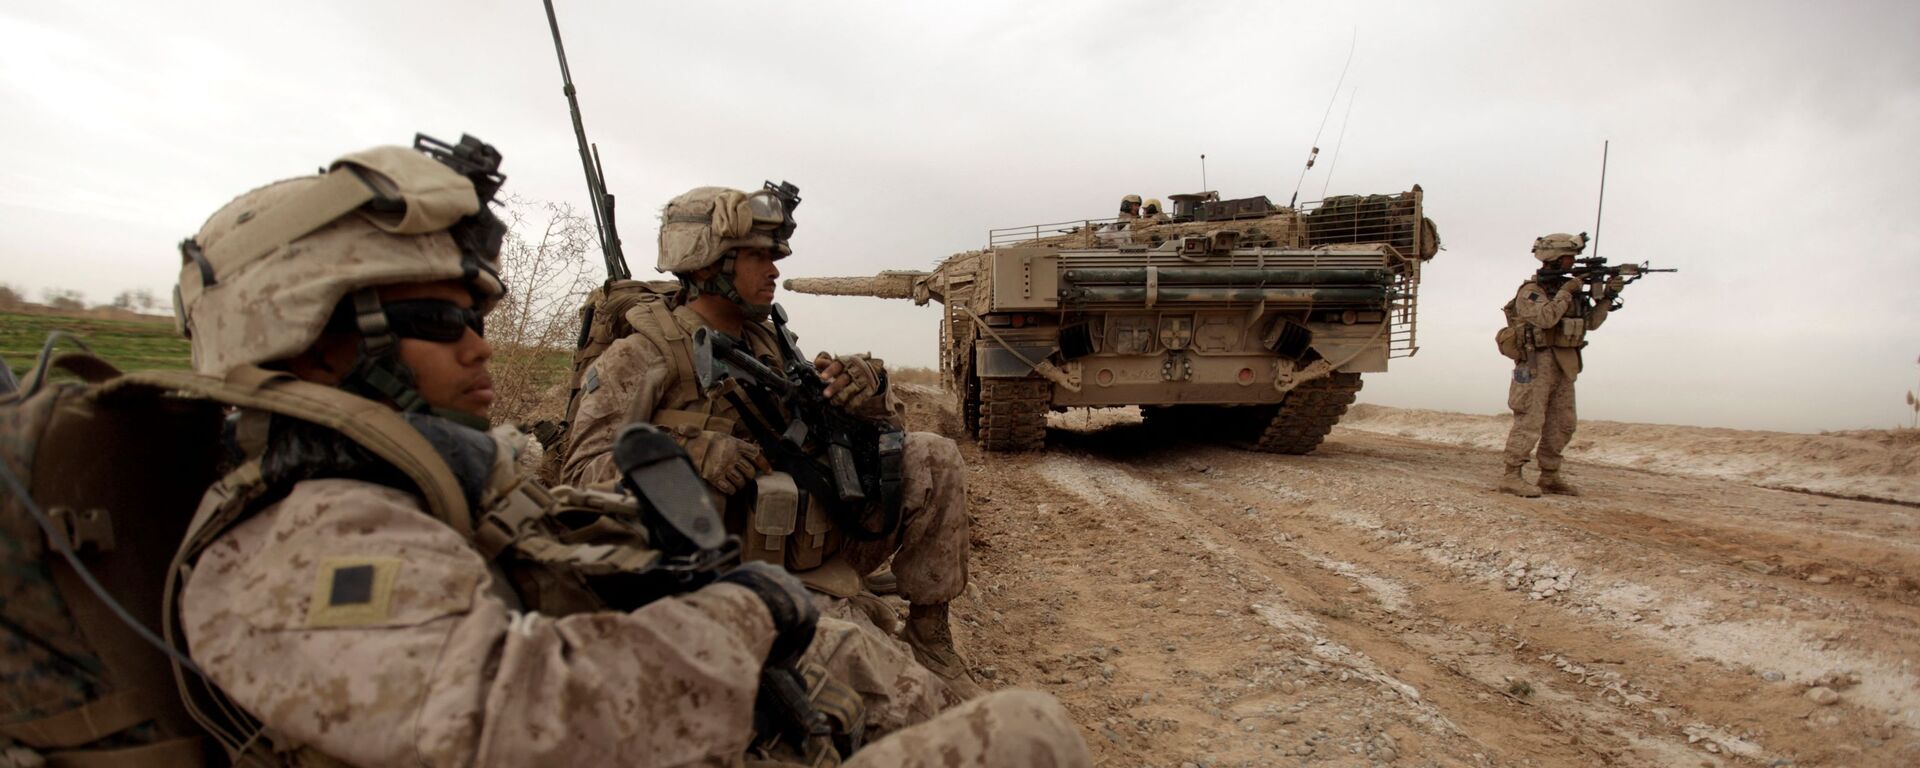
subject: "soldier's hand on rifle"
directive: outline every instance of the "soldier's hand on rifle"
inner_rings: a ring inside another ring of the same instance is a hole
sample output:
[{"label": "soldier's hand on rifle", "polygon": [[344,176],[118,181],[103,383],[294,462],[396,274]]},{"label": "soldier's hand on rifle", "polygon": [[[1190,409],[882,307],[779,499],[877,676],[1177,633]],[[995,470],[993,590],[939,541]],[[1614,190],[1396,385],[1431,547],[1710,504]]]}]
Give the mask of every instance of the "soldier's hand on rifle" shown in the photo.
[{"label": "soldier's hand on rifle", "polygon": [[1606,282],[1606,295],[1616,295],[1623,290],[1625,283],[1624,277],[1618,274],[1613,274]]},{"label": "soldier's hand on rifle", "polygon": [[835,405],[851,410],[857,409],[873,398],[884,393],[886,386],[884,363],[865,354],[858,354],[836,357],[820,352],[813,362],[822,380],[827,383],[825,393]]},{"label": "soldier's hand on rifle", "polygon": [[740,490],[764,471],[771,470],[758,445],[727,434],[711,431],[704,431],[686,442],[685,448],[702,478],[724,494],[730,495]]}]

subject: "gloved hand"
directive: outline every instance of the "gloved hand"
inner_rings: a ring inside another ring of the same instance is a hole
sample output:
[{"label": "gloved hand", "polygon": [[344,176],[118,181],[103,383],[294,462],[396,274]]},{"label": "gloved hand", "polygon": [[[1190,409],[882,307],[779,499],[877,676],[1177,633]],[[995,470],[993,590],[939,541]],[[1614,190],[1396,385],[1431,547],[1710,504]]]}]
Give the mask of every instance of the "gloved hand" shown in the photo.
[{"label": "gloved hand", "polygon": [[821,351],[813,362],[822,380],[827,382],[826,394],[835,405],[851,410],[857,409],[875,397],[885,393],[887,382],[883,361],[875,359],[864,353],[844,356],[837,358]]},{"label": "gloved hand", "polygon": [[1567,279],[1560,286],[1558,293],[1570,296],[1574,296],[1578,294],[1583,284],[1579,279]]},{"label": "gloved hand", "polygon": [[1617,295],[1624,288],[1625,280],[1621,275],[1616,274],[1610,277],[1606,283],[1606,295]]},{"label": "gloved hand", "polygon": [[743,488],[764,470],[769,469],[759,446],[728,434],[712,431],[704,431],[684,444],[689,456],[702,478],[725,495],[731,495]]},{"label": "gloved hand", "polygon": [[737,584],[753,591],[767,607],[772,617],[776,635],[766,660],[767,666],[783,666],[797,661],[810,645],[816,632],[819,614],[806,589],[799,579],[779,566],[759,561],[748,561],[720,576],[718,582]]}]

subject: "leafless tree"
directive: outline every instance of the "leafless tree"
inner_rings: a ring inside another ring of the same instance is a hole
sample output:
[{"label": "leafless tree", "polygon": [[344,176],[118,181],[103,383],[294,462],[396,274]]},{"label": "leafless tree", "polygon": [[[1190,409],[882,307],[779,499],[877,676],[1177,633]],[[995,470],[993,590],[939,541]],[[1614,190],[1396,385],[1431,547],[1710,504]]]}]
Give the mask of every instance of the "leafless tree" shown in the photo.
[{"label": "leafless tree", "polygon": [[529,201],[518,197],[508,199],[501,213],[511,228],[501,249],[501,272],[508,291],[487,319],[488,339],[496,351],[491,367],[496,398],[491,414],[497,424],[561,418],[564,401],[563,387],[570,367],[570,355],[579,330],[579,310],[586,294],[600,278],[589,256],[598,248],[592,224],[567,204]]},{"label": "leafless tree", "polygon": [[85,309],[84,296],[80,291],[71,289],[61,289],[49,287],[43,290],[42,295],[47,306],[62,310],[76,311]]},{"label": "leafless tree", "polygon": [[0,308],[9,308],[17,306],[25,302],[24,296],[20,290],[13,285],[0,283]]},{"label": "leafless tree", "polygon": [[152,290],[142,288],[123,291],[116,295],[110,305],[114,308],[132,312],[151,313],[159,304]]}]

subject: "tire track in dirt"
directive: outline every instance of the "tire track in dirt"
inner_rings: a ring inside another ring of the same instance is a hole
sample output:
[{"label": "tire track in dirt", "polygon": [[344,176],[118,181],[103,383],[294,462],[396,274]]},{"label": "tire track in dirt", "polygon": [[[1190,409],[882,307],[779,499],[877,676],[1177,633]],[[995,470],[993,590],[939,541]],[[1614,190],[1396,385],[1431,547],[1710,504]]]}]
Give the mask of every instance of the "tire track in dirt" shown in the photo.
[{"label": "tire track in dirt", "polygon": [[[1123,424],[1054,432],[1049,454],[988,455],[969,448],[976,518],[975,585],[963,610],[963,640],[1000,681],[1050,689],[1087,725],[1089,741],[1107,764],[1361,764],[1409,758],[1433,764],[1769,764],[1913,764],[1915,698],[1920,692],[1908,665],[1918,636],[1905,561],[1913,541],[1911,515],[1727,483],[1573,466],[1578,477],[1606,490],[1578,499],[1518,500],[1490,493],[1492,453],[1340,431],[1317,457],[1278,457],[1213,446],[1176,444]],[[1508,589],[1517,560],[1531,582],[1564,575],[1563,588],[1533,600],[1530,582]],[[1842,704],[1822,708],[1798,694],[1816,681],[1844,689]],[[1845,577],[1821,587],[1804,579],[1829,571]]]}]

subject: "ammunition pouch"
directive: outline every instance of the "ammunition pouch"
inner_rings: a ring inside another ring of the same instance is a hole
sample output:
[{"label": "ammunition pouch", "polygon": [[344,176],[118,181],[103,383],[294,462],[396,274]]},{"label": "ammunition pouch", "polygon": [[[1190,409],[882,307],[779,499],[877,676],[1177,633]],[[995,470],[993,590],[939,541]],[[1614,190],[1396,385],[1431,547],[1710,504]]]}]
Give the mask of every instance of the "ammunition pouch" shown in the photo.
[{"label": "ammunition pouch", "polygon": [[1584,338],[1587,328],[1587,320],[1583,317],[1564,317],[1555,330],[1548,338],[1549,346],[1578,349],[1584,345]]},{"label": "ammunition pouch", "polygon": [[775,472],[756,479],[756,497],[743,536],[745,547],[742,557],[781,565],[794,572],[804,572],[818,568],[840,550],[843,539],[821,501],[800,491],[792,476],[783,472]]}]

